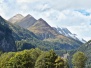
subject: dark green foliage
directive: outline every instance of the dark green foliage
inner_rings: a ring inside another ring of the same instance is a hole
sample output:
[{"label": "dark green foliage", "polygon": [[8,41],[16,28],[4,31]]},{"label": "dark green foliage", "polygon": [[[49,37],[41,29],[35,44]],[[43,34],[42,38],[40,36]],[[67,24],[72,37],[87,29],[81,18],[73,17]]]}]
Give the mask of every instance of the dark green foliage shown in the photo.
[{"label": "dark green foliage", "polygon": [[25,49],[29,49],[34,48],[36,47],[34,46],[30,43],[25,40],[21,40],[23,41],[16,41],[17,50],[20,51]]},{"label": "dark green foliage", "polygon": [[[40,56],[36,62],[35,67],[36,68],[55,68],[54,62],[55,64],[55,58],[56,60],[57,56],[51,49],[51,51],[44,53]],[[42,63],[43,63],[43,64],[42,65]]]},{"label": "dark green foliage", "polygon": [[86,57],[84,53],[82,52],[77,52],[73,55],[72,62],[74,66],[74,68],[85,68],[85,63],[87,58]]},{"label": "dark green foliage", "polygon": [[[0,56],[0,68],[67,68],[68,67],[66,63],[65,59],[62,59],[60,56],[56,55],[54,51],[52,50],[48,51],[44,51],[46,52],[39,50],[41,49],[35,48],[37,49],[26,50],[18,52],[14,53],[16,52],[5,53]],[[67,67],[65,67],[66,65]]]},{"label": "dark green foliage", "polygon": [[84,52],[87,57],[86,68],[91,68],[91,40],[89,41],[83,45],[77,50],[80,51]]},{"label": "dark green foliage", "polygon": [[0,50],[0,56],[4,53],[2,52],[4,51]]},{"label": "dark green foliage", "polygon": [[33,58],[32,60],[31,56],[28,51],[22,51],[24,52],[16,53],[14,57],[12,57],[9,61],[9,66],[7,67],[14,68],[26,68],[30,67],[33,68],[33,63],[34,65]]},{"label": "dark green foliage", "polygon": [[64,66],[68,65],[66,64],[65,63],[64,59],[63,59],[59,56],[56,55],[53,50],[48,51],[50,52],[43,52],[38,58],[35,64],[35,68],[68,68]]},{"label": "dark green foliage", "polygon": [[8,68],[7,65],[8,67],[8,62],[10,59],[11,58],[16,54],[13,52],[8,52],[10,53],[5,53],[0,56],[0,68]]}]

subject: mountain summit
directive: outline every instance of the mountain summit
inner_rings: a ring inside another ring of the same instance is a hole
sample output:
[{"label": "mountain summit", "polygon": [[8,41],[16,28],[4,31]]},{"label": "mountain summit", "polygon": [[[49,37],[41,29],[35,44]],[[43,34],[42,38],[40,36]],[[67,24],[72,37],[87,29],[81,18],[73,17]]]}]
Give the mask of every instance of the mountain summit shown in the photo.
[{"label": "mountain summit", "polygon": [[18,14],[14,16],[8,20],[9,22],[14,23],[19,22],[22,18],[23,20],[24,16],[20,14]]},{"label": "mountain summit", "polygon": [[41,38],[41,39],[54,38],[56,38],[54,37],[58,34],[57,33],[46,21],[41,18],[38,20],[37,21],[34,25],[29,28],[28,29],[33,32],[37,35],[39,35],[37,36]]},{"label": "mountain summit", "polygon": [[36,21],[36,19],[32,16],[29,14],[27,16],[22,19],[22,20],[17,23],[18,25],[24,28],[28,28],[33,25]]}]

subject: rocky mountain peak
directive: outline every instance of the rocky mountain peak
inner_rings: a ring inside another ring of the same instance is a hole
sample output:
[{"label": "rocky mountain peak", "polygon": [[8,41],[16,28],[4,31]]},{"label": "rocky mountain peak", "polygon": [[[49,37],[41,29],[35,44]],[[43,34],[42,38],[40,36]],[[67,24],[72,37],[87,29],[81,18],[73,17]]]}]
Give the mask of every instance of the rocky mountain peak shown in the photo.
[{"label": "rocky mountain peak", "polygon": [[44,19],[40,18],[40,20],[39,18],[35,24],[37,25],[38,24],[43,27],[43,26],[46,27],[44,26],[49,27],[51,27]]},{"label": "rocky mountain peak", "polygon": [[20,14],[16,14],[16,15],[9,19],[8,21],[12,23],[15,23],[23,19],[24,17],[24,16]]},{"label": "rocky mountain peak", "polygon": [[34,17],[29,14],[25,17],[32,17]]},{"label": "rocky mountain peak", "polygon": [[18,25],[24,28],[28,28],[32,26],[37,20],[32,16],[29,14],[27,16],[22,19],[22,20],[17,23]]},{"label": "rocky mountain peak", "polygon": [[41,17],[39,20],[40,21],[44,21]]},{"label": "rocky mountain peak", "polygon": [[24,17],[24,16],[20,14],[17,14],[13,17]]}]

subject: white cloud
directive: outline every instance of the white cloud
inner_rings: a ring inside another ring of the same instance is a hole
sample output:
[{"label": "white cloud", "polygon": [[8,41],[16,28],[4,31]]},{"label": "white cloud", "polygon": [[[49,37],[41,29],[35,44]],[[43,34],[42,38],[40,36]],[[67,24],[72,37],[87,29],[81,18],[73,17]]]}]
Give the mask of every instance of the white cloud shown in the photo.
[{"label": "white cloud", "polygon": [[4,0],[0,0],[0,4],[3,3]]},{"label": "white cloud", "polygon": [[90,29],[91,31],[91,26],[89,24],[88,26],[86,25],[82,26],[73,26],[67,27],[71,32],[77,34],[79,38],[83,38],[88,41],[89,40],[91,40],[91,33]]},{"label": "white cloud", "polygon": [[6,14],[4,13],[8,10],[8,6],[7,8],[6,3],[4,3],[4,0],[0,0],[0,15],[6,18]]},{"label": "white cloud", "polygon": [[19,4],[26,3],[27,4],[28,3],[41,2],[39,3],[46,2],[50,2],[48,3],[52,4],[53,8],[60,10],[69,9],[89,9],[91,5],[90,2],[91,4],[91,0],[68,0],[70,1],[66,0],[53,0],[55,1],[51,0],[16,0],[18,4],[19,2]]},{"label": "white cloud", "polygon": [[29,3],[39,1],[41,0],[16,0],[18,4],[19,3]]},{"label": "white cloud", "polygon": [[[55,8],[57,8],[61,10],[66,9],[81,9],[86,8],[84,9],[90,8],[91,4],[90,5],[91,1],[91,0],[57,0],[53,1],[52,5],[53,4]],[[52,1],[53,0],[51,0],[51,1]]]}]

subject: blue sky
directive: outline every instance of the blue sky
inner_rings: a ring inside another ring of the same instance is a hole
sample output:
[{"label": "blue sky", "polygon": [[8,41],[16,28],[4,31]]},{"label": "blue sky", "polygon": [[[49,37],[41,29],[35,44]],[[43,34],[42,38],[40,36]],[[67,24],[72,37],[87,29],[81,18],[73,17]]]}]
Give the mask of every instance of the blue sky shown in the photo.
[{"label": "blue sky", "polygon": [[29,14],[33,16],[37,19],[42,18],[48,22],[51,26],[58,27],[56,26],[63,27],[67,27],[72,33],[77,34],[78,37],[80,38],[84,38],[86,40],[90,40],[91,38],[91,30],[90,32],[91,26],[91,3],[90,5],[91,1],[91,0],[53,0],[55,1],[51,0],[0,0],[0,15],[4,17],[6,19],[8,19],[13,16],[19,13],[20,14],[24,15],[25,17],[28,13]]}]

